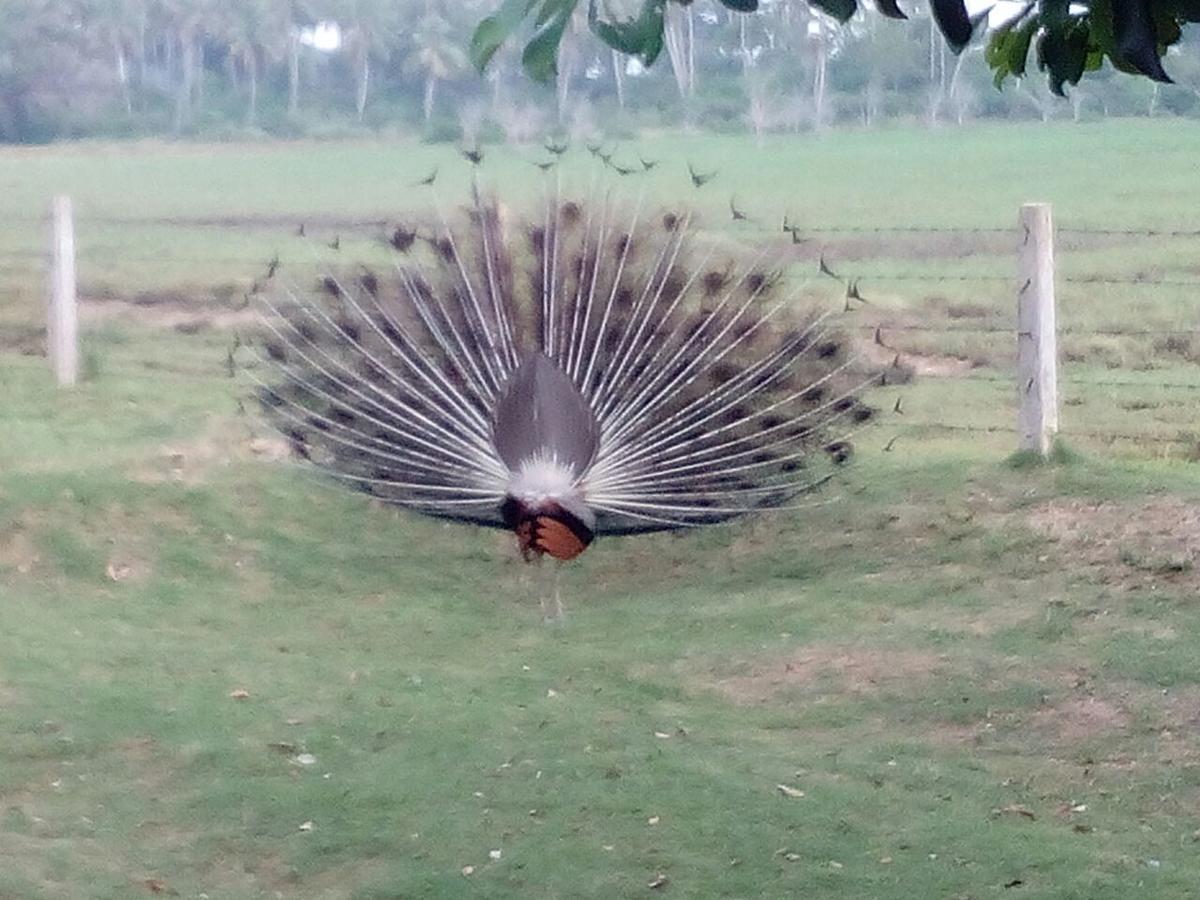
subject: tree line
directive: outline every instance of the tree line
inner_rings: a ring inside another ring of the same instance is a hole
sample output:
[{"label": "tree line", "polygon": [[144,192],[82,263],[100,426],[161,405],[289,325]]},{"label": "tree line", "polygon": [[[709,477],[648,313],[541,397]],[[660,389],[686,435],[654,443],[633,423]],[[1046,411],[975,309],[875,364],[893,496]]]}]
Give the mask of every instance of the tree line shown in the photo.
[{"label": "tree line", "polygon": [[1011,79],[999,90],[984,60],[985,42],[976,40],[957,56],[945,45],[934,6],[906,3],[907,20],[889,22],[873,9],[859,9],[845,24],[804,0],[761,0],[754,16],[720,3],[666,4],[662,26],[663,60],[649,68],[592,38],[583,8],[563,22],[553,81],[542,85],[525,76],[520,44],[499,46],[482,76],[467,53],[481,21],[497,10],[497,0],[6,0],[0,7],[0,141],[29,142],[90,136],[191,135],[214,137],[336,135],[364,129],[391,129],[435,140],[529,140],[551,131],[573,134],[614,133],[675,124],[726,131],[801,131],[847,124],[873,126],[896,120],[953,123],[979,118],[1086,118],[1113,115],[1200,115],[1200,67],[1186,37],[1170,52],[1175,86],[1128,78],[1105,66],[1059,99],[1038,78]]}]

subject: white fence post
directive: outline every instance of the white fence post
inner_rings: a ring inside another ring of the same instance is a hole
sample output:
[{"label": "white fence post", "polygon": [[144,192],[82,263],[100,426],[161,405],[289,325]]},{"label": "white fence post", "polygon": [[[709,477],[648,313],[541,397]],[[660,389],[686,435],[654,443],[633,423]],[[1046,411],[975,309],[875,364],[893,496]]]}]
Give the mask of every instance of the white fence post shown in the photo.
[{"label": "white fence post", "polygon": [[57,383],[61,386],[71,386],[77,382],[79,362],[75,246],[72,207],[70,196],[61,195],[54,197],[52,209],[52,235],[50,289],[47,329],[49,358]]},{"label": "white fence post", "polygon": [[1019,221],[1018,302],[1018,431],[1019,449],[1047,455],[1058,429],[1057,362],[1056,317],[1054,282],[1054,243],[1052,209],[1048,203],[1032,203],[1021,206]]}]

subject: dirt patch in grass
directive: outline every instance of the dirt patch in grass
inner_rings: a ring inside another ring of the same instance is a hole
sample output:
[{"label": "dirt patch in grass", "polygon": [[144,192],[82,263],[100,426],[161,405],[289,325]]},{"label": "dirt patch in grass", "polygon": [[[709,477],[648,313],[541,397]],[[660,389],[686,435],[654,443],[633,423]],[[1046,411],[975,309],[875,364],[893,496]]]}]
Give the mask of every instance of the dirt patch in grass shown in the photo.
[{"label": "dirt patch in grass", "polygon": [[0,352],[9,352],[26,356],[46,356],[46,329],[43,327],[14,324],[0,327]]},{"label": "dirt patch in grass", "polygon": [[918,352],[900,347],[887,332],[887,326],[880,324],[875,332],[857,340],[856,349],[862,360],[872,367],[890,369],[895,368],[913,375],[928,377],[960,377],[978,367],[980,361],[962,356]]},{"label": "dirt patch in grass", "polygon": [[1052,501],[1031,511],[1027,519],[1033,528],[1059,544],[1060,548],[1081,564],[1097,572],[1102,582],[1132,589],[1163,583],[1190,588],[1200,588],[1200,576],[1196,564],[1200,554],[1200,504],[1177,497],[1153,497],[1136,503],[1114,503],[1065,498]]},{"label": "dirt patch in grass", "polygon": [[14,687],[3,681],[0,681],[0,709],[15,707],[21,699],[21,696]]},{"label": "dirt patch in grass", "polygon": [[923,630],[935,629],[942,632],[965,635],[972,637],[987,637],[1002,631],[1024,625],[1045,612],[1043,607],[1033,603],[1020,603],[1007,598],[1004,603],[999,603],[985,609],[975,610],[956,609],[945,606],[930,606],[892,611],[887,612],[886,620],[902,627]]},{"label": "dirt patch in grass", "polygon": [[240,301],[235,305],[218,303],[206,298],[169,291],[153,293],[141,293],[130,296],[114,296],[99,292],[82,300],[80,306],[81,319],[87,324],[96,324],[120,319],[133,320],[141,325],[190,333],[207,330],[228,330],[256,326],[260,316],[251,304]]},{"label": "dirt patch in grass", "polygon": [[0,531],[0,571],[11,571],[22,575],[31,573],[41,559],[36,546],[19,522]]},{"label": "dirt patch in grass", "polygon": [[1042,709],[1034,714],[1031,725],[1036,733],[1043,735],[1056,744],[1071,745],[1126,729],[1131,725],[1132,718],[1128,711],[1114,700],[1093,696],[1069,698],[1053,706]]},{"label": "dirt patch in grass", "polygon": [[133,479],[145,484],[174,483],[197,485],[206,483],[213,470],[238,462],[257,461],[278,464],[291,458],[291,451],[285,439],[263,427],[248,428],[241,422],[226,421],[213,426],[207,433],[190,440],[161,445],[154,456],[138,464],[132,474]]},{"label": "dirt patch in grass", "polygon": [[806,647],[795,654],[766,660],[753,660],[736,673],[713,678],[709,684],[738,704],[764,703],[779,692],[796,690],[829,693],[870,694],[888,686],[931,677],[943,667],[944,658],[934,653],[839,646],[817,646]]}]

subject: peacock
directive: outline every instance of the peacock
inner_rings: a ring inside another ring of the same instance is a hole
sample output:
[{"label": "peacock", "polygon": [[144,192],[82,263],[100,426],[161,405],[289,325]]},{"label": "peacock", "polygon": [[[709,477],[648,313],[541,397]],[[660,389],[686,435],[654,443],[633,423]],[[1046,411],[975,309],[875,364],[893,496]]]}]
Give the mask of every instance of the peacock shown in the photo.
[{"label": "peacock", "polygon": [[609,193],[580,199],[555,188],[528,213],[515,212],[476,184],[458,213],[395,227],[386,238],[397,258],[388,272],[357,265],[334,266],[311,287],[274,283],[264,293],[261,344],[273,374],[260,381],[259,396],[268,417],[297,455],[353,489],[425,515],[510,531],[526,561],[573,560],[598,538],[708,526],[762,510],[790,506],[826,482],[853,454],[850,435],[875,415],[861,396],[874,377],[861,369],[830,313],[803,307],[786,296],[784,275],[770,251],[725,250],[700,236],[696,213],[625,202]]}]

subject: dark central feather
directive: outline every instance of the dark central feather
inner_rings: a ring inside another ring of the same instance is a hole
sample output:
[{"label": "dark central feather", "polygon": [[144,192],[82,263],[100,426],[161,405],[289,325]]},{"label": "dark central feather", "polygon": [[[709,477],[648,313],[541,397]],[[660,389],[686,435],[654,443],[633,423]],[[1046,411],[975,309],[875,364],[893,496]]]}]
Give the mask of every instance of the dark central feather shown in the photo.
[{"label": "dark central feather", "polygon": [[500,459],[513,471],[539,454],[549,454],[579,475],[587,471],[596,456],[599,432],[595,418],[576,386],[554,363],[540,351],[529,354],[508,380],[504,393],[496,405],[493,420],[493,441]]}]

